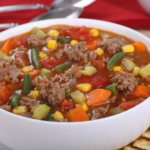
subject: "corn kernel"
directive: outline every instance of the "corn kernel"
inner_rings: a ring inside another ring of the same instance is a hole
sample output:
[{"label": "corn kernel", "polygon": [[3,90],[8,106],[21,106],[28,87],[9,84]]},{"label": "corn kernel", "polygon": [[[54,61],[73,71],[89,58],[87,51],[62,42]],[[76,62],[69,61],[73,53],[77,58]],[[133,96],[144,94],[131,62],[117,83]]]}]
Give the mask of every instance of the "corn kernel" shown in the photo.
[{"label": "corn kernel", "polygon": [[91,84],[87,83],[85,84],[80,84],[76,85],[76,88],[82,91],[82,92],[86,92],[90,91],[92,87]]},{"label": "corn kernel", "polygon": [[50,37],[55,37],[59,36],[59,32],[57,30],[53,29],[54,30],[50,30],[48,34]]},{"label": "corn kernel", "polygon": [[33,92],[32,90],[30,94],[33,95],[37,96],[38,97],[39,95],[39,91],[38,90],[34,90]]},{"label": "corn kernel", "polygon": [[70,44],[73,48],[74,45],[80,43],[76,40],[72,40],[70,43]]},{"label": "corn kernel", "polygon": [[122,47],[122,51],[125,53],[133,53],[135,49],[133,45],[126,45]]},{"label": "corn kernel", "polygon": [[56,110],[55,114],[52,115],[54,119],[56,118],[60,119],[64,119],[64,117],[61,112],[57,111]]},{"label": "corn kernel", "polygon": [[57,48],[57,41],[55,40],[49,40],[47,44],[47,47],[50,49],[56,50]]},{"label": "corn kernel", "polygon": [[28,110],[26,106],[17,106],[19,107],[16,107],[13,109],[13,113],[16,114],[21,114],[27,112]]},{"label": "corn kernel", "polygon": [[31,66],[27,66],[22,68],[21,67],[20,71],[25,73],[33,70],[33,67]]},{"label": "corn kernel", "polygon": [[117,72],[123,69],[121,68],[123,67],[118,66],[114,66],[113,71]]},{"label": "corn kernel", "polygon": [[139,67],[135,67],[133,71],[133,73],[136,77],[139,73],[140,69]]},{"label": "corn kernel", "polygon": [[92,28],[91,33],[93,37],[98,37],[99,35],[99,31],[97,29],[93,29]]},{"label": "corn kernel", "polygon": [[83,108],[83,109],[86,113],[88,110],[88,105],[87,107],[86,103],[79,103],[81,104],[76,104],[75,107],[78,108]]},{"label": "corn kernel", "polygon": [[104,54],[104,50],[99,48],[96,50],[95,51],[98,56],[102,56]]},{"label": "corn kernel", "polygon": [[44,58],[48,56],[46,55],[48,54],[43,53],[39,54],[40,59],[41,58]]}]

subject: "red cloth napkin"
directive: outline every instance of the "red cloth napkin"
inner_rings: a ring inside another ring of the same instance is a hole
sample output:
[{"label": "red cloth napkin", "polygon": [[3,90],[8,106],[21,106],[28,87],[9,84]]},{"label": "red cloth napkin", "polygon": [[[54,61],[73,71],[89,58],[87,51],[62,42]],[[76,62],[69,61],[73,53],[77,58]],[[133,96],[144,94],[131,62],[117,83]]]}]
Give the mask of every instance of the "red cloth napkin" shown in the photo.
[{"label": "red cloth napkin", "polygon": [[[132,28],[139,28],[150,29],[150,16],[145,13],[145,12],[138,3],[137,0],[96,0],[95,2],[85,8],[83,12],[80,16],[80,18],[86,18],[102,20],[108,21],[120,24]],[[0,23],[12,23],[12,22],[21,24],[29,22],[31,19],[47,11],[43,10],[37,9],[39,10],[30,10],[18,11],[14,12],[0,13]],[[16,0],[0,0],[0,6],[14,5],[21,4],[33,4],[40,3],[49,6],[54,1],[52,0],[28,0],[24,1]]]}]

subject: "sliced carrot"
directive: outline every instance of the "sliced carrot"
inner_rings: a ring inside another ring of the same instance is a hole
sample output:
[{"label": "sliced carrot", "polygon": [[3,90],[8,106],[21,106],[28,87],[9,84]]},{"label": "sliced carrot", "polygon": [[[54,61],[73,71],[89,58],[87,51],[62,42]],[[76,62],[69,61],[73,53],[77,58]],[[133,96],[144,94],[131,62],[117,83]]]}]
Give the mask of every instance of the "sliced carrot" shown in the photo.
[{"label": "sliced carrot", "polygon": [[149,97],[150,95],[150,89],[147,87],[143,85],[140,85],[135,87],[133,92],[133,96],[138,97]]},{"label": "sliced carrot", "polygon": [[21,80],[20,82],[18,82],[14,84],[9,84],[11,83],[7,84],[6,85],[9,90],[15,90],[13,91],[18,90],[21,88],[22,84]]},{"label": "sliced carrot", "polygon": [[89,51],[96,50],[98,46],[98,44],[100,41],[100,39],[98,38],[94,38],[91,40],[87,41],[87,45],[86,43],[87,48]]},{"label": "sliced carrot", "polygon": [[87,115],[83,109],[81,108],[77,108],[73,110],[68,112],[65,116],[66,117],[68,121],[73,122],[87,121],[89,120],[89,119]]},{"label": "sliced carrot", "polygon": [[[29,72],[28,72],[31,76],[32,79],[38,75],[40,71],[41,70],[34,70]],[[19,76],[20,79],[24,78],[24,73],[21,73]]]},{"label": "sliced carrot", "polygon": [[12,43],[11,45],[12,39],[8,39],[2,46],[0,49],[1,52],[6,53],[6,55],[9,55],[9,51],[12,50]]},{"label": "sliced carrot", "polygon": [[146,49],[146,47],[143,43],[139,41],[139,42],[134,43],[133,45],[135,49],[135,51],[140,52],[138,53],[143,53]]},{"label": "sliced carrot", "polygon": [[103,89],[97,89],[92,91],[86,95],[87,101],[87,105],[90,106],[94,106],[104,102],[108,99],[111,94],[111,91]]}]

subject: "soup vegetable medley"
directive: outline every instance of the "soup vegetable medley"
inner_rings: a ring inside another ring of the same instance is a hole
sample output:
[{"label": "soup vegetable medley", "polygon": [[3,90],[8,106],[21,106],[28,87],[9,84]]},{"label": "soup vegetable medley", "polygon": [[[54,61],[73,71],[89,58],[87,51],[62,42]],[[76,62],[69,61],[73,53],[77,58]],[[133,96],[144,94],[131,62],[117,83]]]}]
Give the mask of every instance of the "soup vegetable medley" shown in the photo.
[{"label": "soup vegetable medley", "polygon": [[145,100],[150,94],[149,83],[150,85],[150,55],[144,44],[139,41],[133,41],[125,37],[106,31],[90,28],[83,26],[77,27],[73,27],[65,25],[55,25],[44,29],[40,29],[36,27],[27,33],[0,42],[0,105],[1,109],[23,116],[35,119],[60,122],[73,122],[93,120],[99,119],[121,113],[135,106]]}]

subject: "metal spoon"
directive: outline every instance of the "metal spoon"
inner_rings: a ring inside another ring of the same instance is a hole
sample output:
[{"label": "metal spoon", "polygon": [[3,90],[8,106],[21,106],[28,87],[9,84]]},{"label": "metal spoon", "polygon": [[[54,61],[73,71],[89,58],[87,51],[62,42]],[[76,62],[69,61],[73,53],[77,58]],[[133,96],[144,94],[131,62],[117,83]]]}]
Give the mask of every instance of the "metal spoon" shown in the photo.
[{"label": "metal spoon", "polygon": [[48,7],[42,4],[35,4],[23,5],[19,5],[5,6],[1,6],[0,9],[0,13],[7,12],[22,10],[31,9],[44,9],[49,11],[52,10],[59,8],[65,8],[71,6],[83,8],[87,6],[96,0],[55,0],[50,7]]},{"label": "metal spoon", "polygon": [[[74,7],[69,7],[65,8],[62,8],[55,10],[52,11],[41,15],[36,17],[31,20],[31,22],[39,20],[49,19],[58,18],[77,18],[81,14],[83,10],[82,8]],[[5,29],[17,26],[19,24],[12,23],[8,23],[6,24],[0,24],[0,29]]]}]

